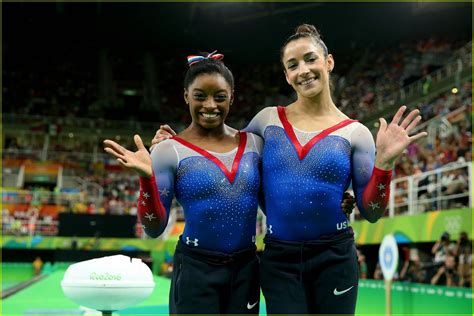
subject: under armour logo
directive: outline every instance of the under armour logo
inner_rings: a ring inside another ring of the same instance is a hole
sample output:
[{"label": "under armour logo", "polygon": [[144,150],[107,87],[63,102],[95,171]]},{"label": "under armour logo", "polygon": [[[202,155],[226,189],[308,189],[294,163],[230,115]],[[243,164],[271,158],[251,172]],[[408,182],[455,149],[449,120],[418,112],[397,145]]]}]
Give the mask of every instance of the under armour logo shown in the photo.
[{"label": "under armour logo", "polygon": [[267,226],[267,231],[269,234],[273,234],[272,227],[272,225],[268,225],[270,226]]},{"label": "under armour logo", "polygon": [[190,240],[190,238],[188,237],[186,237],[186,244],[189,245],[192,243],[196,248],[198,245],[198,240],[196,237],[194,240]]}]

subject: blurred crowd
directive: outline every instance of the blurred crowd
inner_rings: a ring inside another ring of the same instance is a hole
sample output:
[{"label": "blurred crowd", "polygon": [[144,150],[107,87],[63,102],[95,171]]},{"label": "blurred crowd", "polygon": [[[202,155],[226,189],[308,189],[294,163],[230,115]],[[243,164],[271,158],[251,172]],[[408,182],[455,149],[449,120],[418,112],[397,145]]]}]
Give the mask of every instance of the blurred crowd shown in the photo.
[{"label": "blurred crowd", "polygon": [[[380,110],[374,104],[377,98],[388,98],[394,93],[432,73],[459,56],[452,54],[463,47],[463,43],[432,39],[416,42],[400,43],[398,47],[394,47],[381,52],[377,51],[370,51],[363,59],[363,63],[356,68],[354,73],[349,76],[341,76],[336,85],[336,103],[344,113],[351,117],[361,120]],[[461,54],[469,54],[466,52]]]},{"label": "blurred crowd", "polygon": [[[73,60],[71,55],[68,60],[42,61],[40,69],[31,69],[18,67],[14,69],[4,68],[3,73],[3,88],[4,112],[22,115],[35,115],[57,117],[63,120],[78,118],[85,118],[115,120],[128,120],[144,122],[173,122],[181,127],[189,122],[188,111],[182,99],[182,81],[187,67],[182,59],[161,59],[158,63],[150,53],[136,54],[127,57],[101,52],[100,57],[94,59],[90,56],[81,61]],[[374,104],[375,99],[388,97],[393,93],[431,73],[457,58],[470,58],[470,51],[464,51],[466,43],[435,39],[429,39],[411,43],[402,43],[397,47],[391,47],[384,50],[366,49],[365,53],[348,61],[341,60],[332,75],[334,90],[335,103],[351,118],[361,120],[379,110]],[[229,123],[239,128],[243,127],[257,111],[266,106],[285,105],[295,99],[293,91],[286,83],[280,63],[259,64],[249,67],[234,62],[230,56],[225,59],[234,72],[236,97],[235,105],[239,109],[230,112]],[[166,73],[166,76],[149,76],[150,67],[157,73]]]},{"label": "blurred crowd", "polygon": [[[84,182],[98,184],[103,190],[101,199],[92,200],[84,197],[84,192],[76,192],[66,198],[70,203],[56,203],[57,197],[50,196],[43,202],[61,205],[65,211],[94,214],[136,215],[137,209],[135,204],[139,192],[138,177],[120,167],[117,162],[103,154],[101,130],[120,128],[135,131],[146,129],[153,133],[159,122],[169,123],[178,131],[189,123],[189,115],[182,98],[182,80],[187,67],[183,59],[161,59],[158,64],[150,55],[137,55],[132,58],[101,53],[99,66],[95,57],[88,56],[82,62],[60,61],[42,61],[40,69],[20,68],[3,68],[3,111],[12,123],[23,128],[5,134],[2,159],[57,160],[64,165],[64,175],[81,177]],[[472,82],[463,83],[453,90],[430,96],[430,75],[447,64],[471,57],[471,51],[466,48],[466,43],[429,39],[414,43],[402,43],[397,47],[380,51],[368,49],[357,53],[356,63],[337,63],[336,72],[332,74],[334,100],[341,110],[353,119],[364,120],[380,112],[377,102],[420,80],[424,82],[423,90],[418,92],[422,101],[417,105],[423,115],[424,127],[431,136],[425,141],[412,144],[397,162],[394,170],[396,214],[406,214],[408,207],[408,181],[402,180],[409,176],[414,176],[419,204],[417,208],[419,212],[468,206],[468,181],[467,167],[435,173],[442,167],[472,161],[472,132],[471,118]],[[289,104],[295,99],[294,93],[285,80],[280,63],[252,65],[233,65],[232,56],[226,56],[226,63],[234,71],[236,99],[227,121],[231,125],[241,129],[262,107]],[[399,272],[399,279],[435,284],[470,285],[465,266],[471,264],[472,256],[464,252],[467,246],[464,239],[455,243],[446,243],[445,238],[433,246],[434,259],[422,258],[413,249],[407,254]],[[56,217],[33,211],[39,207],[25,200],[26,208],[10,212],[3,209],[3,232],[9,234],[28,235],[37,223],[45,224],[44,234],[55,234]],[[115,140],[129,148],[134,148],[131,137],[127,138],[116,136]],[[368,276],[364,255],[360,252],[361,276]],[[458,197],[439,203],[435,200],[440,194]],[[82,128],[86,133],[64,133],[65,128]],[[150,76],[150,68],[167,76]],[[373,278],[380,278],[380,270],[375,269]],[[32,213],[38,222],[31,223]],[[3,202],[9,203],[3,195]]]},{"label": "blurred crowd", "polygon": [[[469,241],[467,232],[460,232],[458,240],[452,241],[449,232],[444,232],[434,244],[428,244],[428,251],[423,251],[413,246],[401,246],[400,253],[398,270],[394,277],[395,281],[422,283],[452,287],[472,287],[472,240]],[[358,250],[358,259],[360,279],[369,279],[382,280],[383,276],[380,264],[373,262],[368,263],[366,257],[360,248]],[[375,265],[375,267],[369,275],[368,265]]]}]

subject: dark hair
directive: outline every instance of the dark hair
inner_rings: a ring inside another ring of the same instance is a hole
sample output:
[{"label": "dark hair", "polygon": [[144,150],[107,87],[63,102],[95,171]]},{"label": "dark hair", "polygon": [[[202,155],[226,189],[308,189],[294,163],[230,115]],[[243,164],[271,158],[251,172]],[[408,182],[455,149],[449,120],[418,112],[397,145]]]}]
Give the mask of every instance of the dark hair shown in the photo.
[{"label": "dark hair", "polygon": [[[234,79],[233,75],[231,71],[222,61],[209,58],[198,62],[190,66],[185,75],[184,82],[184,88],[187,89],[194,81],[199,75],[204,74],[221,74],[230,86],[233,91],[234,89]],[[198,55],[204,56],[208,56],[208,53],[202,53]]]},{"label": "dark hair", "polygon": [[443,232],[443,234],[441,236],[441,240],[444,241],[449,241],[450,239],[450,234],[447,232]]},{"label": "dark hair", "polygon": [[[322,40],[319,32],[314,25],[308,24],[302,24],[295,28],[295,33],[288,38],[282,46],[280,52],[280,60],[283,66],[283,69],[286,73],[286,69],[283,60],[284,51],[287,45],[291,42],[298,39],[303,38],[308,38],[313,39],[315,43],[323,49],[324,57],[328,57],[328,49],[326,45]],[[334,89],[333,83],[330,76],[329,85],[331,91],[335,90]]]},{"label": "dark hair", "polygon": [[301,24],[295,29],[295,33],[288,38],[282,46],[280,53],[280,60],[283,62],[284,51],[289,42],[303,38],[310,38],[314,40],[316,44],[322,48],[324,52],[324,56],[327,57],[328,55],[328,50],[326,45],[321,39],[320,33],[318,31],[313,25],[307,24]]}]

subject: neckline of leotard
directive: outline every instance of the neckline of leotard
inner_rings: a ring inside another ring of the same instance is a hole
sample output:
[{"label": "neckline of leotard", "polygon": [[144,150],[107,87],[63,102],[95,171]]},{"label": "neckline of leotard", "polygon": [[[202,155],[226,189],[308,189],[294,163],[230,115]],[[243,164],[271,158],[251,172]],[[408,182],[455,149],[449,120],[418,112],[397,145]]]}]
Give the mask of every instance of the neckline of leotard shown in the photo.
[{"label": "neckline of leotard", "polygon": [[334,125],[322,130],[316,135],[307,143],[303,147],[301,144],[295,134],[293,127],[287,118],[285,111],[285,107],[279,105],[277,108],[279,118],[282,124],[287,135],[290,139],[297,153],[300,160],[304,159],[304,158],[313,146],[322,139],[327,136],[333,132],[346,126],[352,123],[359,122],[356,120],[346,119]]},{"label": "neckline of leotard", "polygon": [[234,158],[232,165],[231,170],[228,170],[222,161],[208,151],[183,139],[178,136],[174,136],[173,139],[185,146],[195,151],[208,159],[218,166],[225,175],[229,182],[232,184],[235,179],[238,168],[246,146],[247,140],[247,133],[239,131],[240,139],[239,144],[237,148],[237,152]]}]

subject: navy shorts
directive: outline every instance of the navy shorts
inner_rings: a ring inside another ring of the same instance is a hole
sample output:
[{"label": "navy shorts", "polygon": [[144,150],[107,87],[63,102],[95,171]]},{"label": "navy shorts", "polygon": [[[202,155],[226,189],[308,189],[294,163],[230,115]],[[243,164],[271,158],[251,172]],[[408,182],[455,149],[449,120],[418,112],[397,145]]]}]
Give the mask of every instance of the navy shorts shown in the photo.
[{"label": "navy shorts", "polygon": [[358,268],[357,255],[352,230],[340,234],[324,237],[318,240],[297,242],[277,240],[265,237],[265,248],[261,260],[260,281],[266,304],[268,314],[355,314],[358,285]]},{"label": "navy shorts", "polygon": [[192,247],[187,245],[180,239],[176,248],[174,259],[174,268],[172,278],[169,303],[170,314],[251,314],[258,315],[260,294],[259,279],[259,260],[257,256],[255,247],[229,254]]}]

